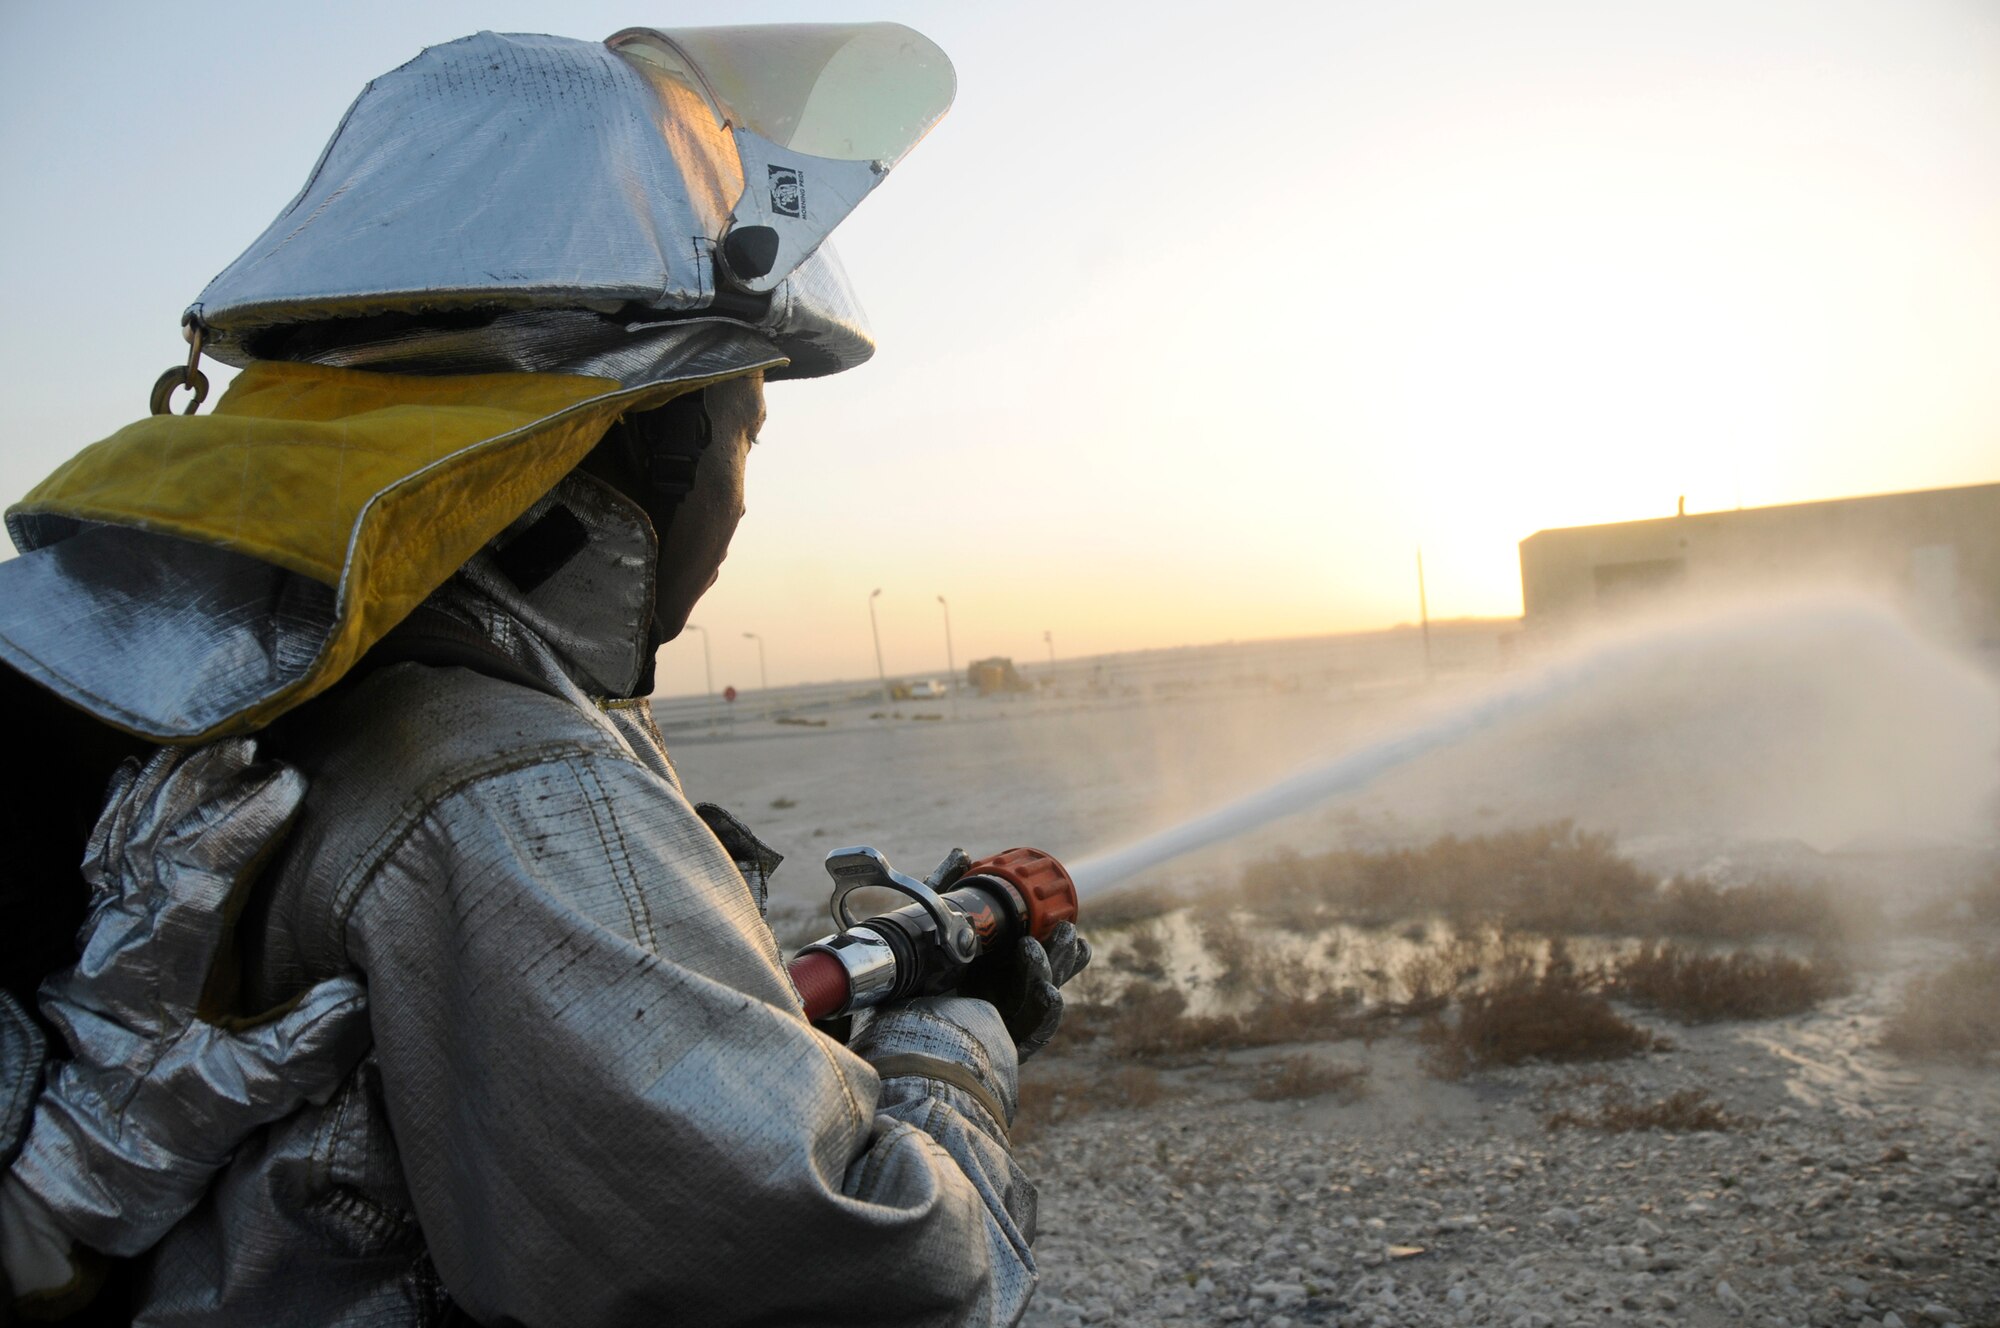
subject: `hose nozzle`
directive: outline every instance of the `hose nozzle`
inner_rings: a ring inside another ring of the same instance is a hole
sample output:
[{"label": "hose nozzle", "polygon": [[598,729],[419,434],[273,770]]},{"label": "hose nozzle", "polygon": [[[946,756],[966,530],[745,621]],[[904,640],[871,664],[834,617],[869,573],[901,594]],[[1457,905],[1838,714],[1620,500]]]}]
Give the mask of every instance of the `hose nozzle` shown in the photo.
[{"label": "hose nozzle", "polygon": [[[1032,848],[1014,848],[971,862],[944,892],[896,870],[878,850],[864,846],[835,850],[825,861],[834,886],[829,908],[840,931],[804,947],[787,967],[810,1020],[815,1022],[888,1002],[952,990],[966,967],[982,955],[1024,934],[1044,941],[1057,925],[1078,916],[1077,892],[1068,871],[1051,854]],[[912,904],[859,921],[849,916],[848,899],[855,891],[870,887],[890,889],[911,897]]]}]

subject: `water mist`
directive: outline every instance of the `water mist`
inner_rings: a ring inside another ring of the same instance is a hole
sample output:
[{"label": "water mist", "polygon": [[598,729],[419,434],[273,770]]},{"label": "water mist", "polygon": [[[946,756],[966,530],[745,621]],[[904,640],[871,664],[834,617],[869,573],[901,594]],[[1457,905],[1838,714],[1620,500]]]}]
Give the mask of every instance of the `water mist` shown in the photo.
[{"label": "water mist", "polygon": [[[1958,833],[1990,812],[2000,714],[1991,682],[1913,634],[1890,611],[1858,598],[1827,598],[1751,606],[1637,630],[1578,649],[1528,675],[1426,716],[1355,750],[1133,843],[1074,862],[1074,877],[1084,895],[1102,891],[1159,865],[1369,787],[1431,756],[1457,751],[1547,745],[1579,789],[1614,773],[1665,802],[1688,804],[1685,831],[1716,831],[1716,821],[1755,803],[1766,832],[1821,840],[1838,830],[1879,831],[1868,814],[1894,802],[1889,820],[1920,833]],[[1704,730],[1685,736],[1664,732],[1668,714],[1697,688],[1711,701]],[[1743,786],[1728,744],[1763,754],[1770,776]],[[1534,781],[1552,785],[1548,770],[1522,761]],[[1560,713],[1562,724],[1533,726]]]}]

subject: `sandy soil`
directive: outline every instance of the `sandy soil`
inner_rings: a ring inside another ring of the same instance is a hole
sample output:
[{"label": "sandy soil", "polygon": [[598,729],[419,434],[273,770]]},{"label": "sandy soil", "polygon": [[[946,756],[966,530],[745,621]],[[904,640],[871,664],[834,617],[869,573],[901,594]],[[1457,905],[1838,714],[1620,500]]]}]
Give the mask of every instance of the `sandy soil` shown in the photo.
[{"label": "sandy soil", "polygon": [[[1413,1038],[1230,1053],[1166,1074],[1162,1101],[1142,1111],[1108,1109],[1061,1122],[1023,1143],[1022,1158],[1044,1188],[1038,1253],[1045,1281],[1026,1323],[1214,1324],[1845,1324],[2000,1323],[2000,1072],[1931,1067],[1919,1072],[1872,1047],[1882,1017],[1908,974],[1940,963],[1953,946],[1912,942],[1895,945],[1849,996],[1797,1018],[1686,1029],[1645,1019],[1670,1037],[1673,1050],[1594,1068],[1526,1066],[1445,1082],[1426,1074]],[[1702,1088],[1742,1123],[1727,1132],[1607,1134],[1545,1125],[1554,1109],[1590,1109],[1612,1083],[1649,1102],[1681,1089]],[[1301,1052],[1369,1070],[1363,1097],[1268,1103],[1247,1096],[1260,1062]],[[1094,1062],[1071,1054],[1062,1074]]]}]

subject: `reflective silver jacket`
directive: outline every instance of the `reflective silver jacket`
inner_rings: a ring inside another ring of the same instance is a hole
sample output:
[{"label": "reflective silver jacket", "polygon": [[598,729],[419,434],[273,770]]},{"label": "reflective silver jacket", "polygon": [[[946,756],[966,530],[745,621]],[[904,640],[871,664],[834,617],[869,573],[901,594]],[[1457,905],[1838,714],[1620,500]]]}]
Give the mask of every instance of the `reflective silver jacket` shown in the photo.
[{"label": "reflective silver jacket", "polygon": [[[1006,1150],[1017,1079],[1013,1047],[991,1006],[959,997],[915,1004],[879,1018],[847,1049],[807,1026],[762,913],[763,873],[775,859],[725,815],[687,802],[645,701],[617,701],[638,678],[654,561],[651,531],[622,496],[575,474],[516,523],[523,530],[558,501],[585,522],[591,543],[546,581],[523,593],[482,554],[430,602],[494,646],[544,691],[469,669],[405,662],[366,673],[270,735],[275,750],[304,769],[311,791],[279,865],[243,921],[246,1005],[260,1009],[344,969],[366,978],[375,1048],[334,1097],[252,1137],[200,1206],[153,1253],[141,1323],[428,1325],[455,1306],[489,1324],[995,1324],[1015,1321],[1031,1294],[1034,1191]],[[897,1077],[882,1079],[870,1063],[892,1056]]]}]

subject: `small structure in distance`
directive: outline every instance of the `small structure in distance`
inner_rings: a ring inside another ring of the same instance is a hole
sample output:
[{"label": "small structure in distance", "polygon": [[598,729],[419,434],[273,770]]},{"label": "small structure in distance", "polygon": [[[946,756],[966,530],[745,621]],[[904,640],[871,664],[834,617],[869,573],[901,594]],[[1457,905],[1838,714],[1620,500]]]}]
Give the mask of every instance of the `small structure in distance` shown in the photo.
[{"label": "small structure in distance", "polygon": [[969,686],[980,696],[1031,691],[1031,686],[1021,676],[1010,657],[991,657],[972,662],[968,667],[967,681]]},{"label": "small structure in distance", "polygon": [[2000,483],[1761,508],[1683,514],[1659,519],[1541,531],[1520,542],[1525,627],[1532,636],[1557,636],[1679,601],[1833,588],[1867,590],[1899,606],[1932,636],[2000,662]]}]

